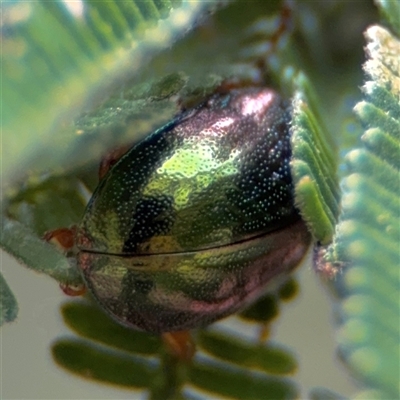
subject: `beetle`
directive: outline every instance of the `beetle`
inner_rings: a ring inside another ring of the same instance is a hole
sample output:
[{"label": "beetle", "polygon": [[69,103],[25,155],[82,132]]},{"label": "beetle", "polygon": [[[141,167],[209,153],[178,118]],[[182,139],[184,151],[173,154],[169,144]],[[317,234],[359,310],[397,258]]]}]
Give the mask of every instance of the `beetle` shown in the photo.
[{"label": "beetle", "polygon": [[[100,182],[87,206],[80,224],[67,234],[78,250],[76,257],[86,285],[99,304],[117,321],[128,327],[154,333],[176,332],[204,326],[238,311],[261,296],[269,286],[291,272],[302,260],[311,242],[311,235],[294,204],[294,189],[289,165],[291,160],[290,105],[273,89],[262,87],[243,87],[227,82],[198,105],[185,110],[121,155],[119,150],[109,153],[100,166]],[[285,2],[282,8],[278,29],[269,40],[273,54],[281,38],[290,31],[292,15],[290,4]],[[45,236],[48,241],[55,237],[58,243],[62,235],[54,231]]]},{"label": "beetle", "polygon": [[311,237],[294,204],[293,185],[289,165],[291,157],[290,136],[290,106],[273,90],[268,88],[249,87],[226,90],[214,93],[197,106],[183,111],[168,123],[128,150],[108,171],[99,183],[75,232],[75,244],[79,250],[77,257],[86,285],[97,301],[114,319],[128,327],[154,333],[185,330],[203,326],[238,311],[264,293],[266,285],[292,271],[300,262],[309,247]]}]

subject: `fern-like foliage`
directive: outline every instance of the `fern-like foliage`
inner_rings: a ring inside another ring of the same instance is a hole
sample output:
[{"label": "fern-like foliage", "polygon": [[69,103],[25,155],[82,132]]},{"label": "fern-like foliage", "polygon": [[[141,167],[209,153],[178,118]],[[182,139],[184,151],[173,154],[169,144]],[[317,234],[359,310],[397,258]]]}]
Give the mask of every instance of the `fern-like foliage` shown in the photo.
[{"label": "fern-like foliage", "polygon": [[18,311],[18,306],[15,298],[7,283],[0,273],[0,300],[1,298],[0,305],[0,327],[4,323],[14,321],[17,315]]},{"label": "fern-like foliage", "polygon": [[[26,169],[60,168],[81,162],[83,157],[96,159],[109,144],[101,150],[99,146],[91,153],[92,142],[88,139],[74,140],[82,133],[69,124],[85,107],[91,107],[119,81],[132,77],[147,60],[158,51],[167,47],[184,31],[192,26],[196,18],[206,10],[214,9],[219,3],[182,1],[178,0],[142,1],[85,1],[77,2],[40,0],[35,2],[17,1],[2,3],[2,52],[1,57],[3,77],[2,84],[3,111],[2,115],[3,145],[7,150],[3,155],[3,177],[8,181],[21,177]],[[53,152],[43,151],[43,143],[52,142]]]},{"label": "fern-like foliage", "polygon": [[[241,336],[233,336],[225,330],[199,331],[194,337],[198,351],[194,361],[188,364],[182,363],[166,351],[159,338],[131,331],[116,324],[92,303],[65,304],[62,311],[66,324],[77,333],[79,337],[60,339],[53,344],[52,350],[55,361],[73,373],[106,383],[147,391],[150,398],[171,399],[190,396],[194,389],[236,398],[293,398],[298,396],[299,387],[290,377],[298,365],[292,354],[282,347],[256,339],[246,341]],[[20,186],[13,186],[5,198],[1,241],[2,247],[32,269],[46,274],[67,285],[79,284],[81,279],[73,259],[69,259],[41,239],[43,233],[49,230],[78,223],[91,192],[97,185],[97,161],[91,162],[94,152],[84,157],[85,150],[102,138],[101,145],[95,146],[99,155],[106,149],[135,138],[142,132],[149,133],[155,127],[178,112],[178,103],[172,98],[179,96],[189,103],[210,93],[223,78],[245,69],[225,63],[211,68],[219,74],[204,74],[203,67],[189,76],[175,71],[166,75],[168,68],[163,69],[162,78],[127,84],[92,111],[83,113],[70,127],[57,132],[71,139],[71,132],[78,135],[78,141],[73,143],[71,164],[62,166],[50,174],[34,174]],[[266,326],[278,313],[280,298],[287,299],[294,287],[292,283],[254,306],[243,315],[249,330],[255,331],[255,326]],[[189,48],[193,57],[205,50],[184,43],[185,57]],[[250,20],[243,19],[242,25],[248,24],[258,13],[250,9]],[[54,155],[66,143],[57,139]],[[154,69],[166,63],[162,59],[154,61]],[[240,4],[236,4],[227,14],[235,15]],[[232,49],[236,48],[235,41],[241,40],[239,32],[234,39]],[[53,119],[49,111],[47,124]],[[190,12],[185,19],[190,23]],[[88,81],[88,93],[92,90]],[[222,48],[219,42],[215,49]]]},{"label": "fern-like foliage", "polygon": [[[284,399],[297,397],[299,389],[295,382],[288,377],[297,369],[297,363],[294,357],[288,350],[281,346],[254,338],[248,340],[228,332],[221,324],[216,328],[196,331],[192,332],[197,348],[195,358],[189,362],[178,359],[170,354],[159,337],[135,331],[121,326],[113,321],[95,305],[87,301],[64,303],[62,310],[64,321],[78,336],[57,339],[52,347],[53,357],[59,365],[75,374],[102,382],[136,390],[145,390],[151,399],[166,399],[190,398],[196,391],[200,390],[212,397],[219,396],[240,399]],[[291,298],[296,291],[293,281],[289,281],[276,292],[259,301],[243,314],[250,332],[255,323],[267,324],[275,317],[279,307],[279,298]]]},{"label": "fern-like foliage", "polygon": [[[398,41],[386,31],[376,27],[369,30],[371,60],[365,65],[370,81],[365,84],[366,100],[357,106],[357,112],[366,127],[362,145],[348,156],[349,170],[343,182],[344,196],[340,204],[336,177],[337,149],[354,147],[355,137],[341,135],[345,119],[351,117],[345,99],[357,93],[359,60],[343,46],[351,39],[346,23],[339,24],[337,15],[371,15],[367,5],[351,2],[311,3],[306,1],[285,2],[282,41],[269,48],[269,35],[274,33],[282,5],[278,2],[253,1],[251,8],[246,1],[237,0],[210,16],[207,23],[157,56],[155,51],[167,47],[208,10],[214,10],[216,2],[111,0],[106,2],[81,1],[82,9],[73,9],[63,1],[12,2],[3,5],[3,139],[2,170],[7,189],[3,192],[0,245],[24,264],[65,284],[80,284],[81,277],[71,260],[40,239],[45,231],[78,223],[97,181],[97,160],[109,149],[135,140],[167,121],[180,110],[182,100],[189,106],[213,91],[226,77],[246,82],[265,81],[293,99],[293,170],[297,204],[316,241],[328,245],[335,231],[334,243],[327,253],[326,261],[342,266],[344,272],[338,283],[345,296],[342,316],[344,323],[340,336],[342,357],[375,392],[361,393],[362,398],[399,396],[396,378],[397,320],[399,217],[399,88]],[[289,351],[273,343],[233,336],[227,322],[193,333],[198,351],[192,363],[186,364],[171,356],[157,337],[130,331],[114,323],[91,302],[87,300],[62,306],[63,320],[76,335],[57,339],[52,346],[53,357],[59,365],[79,376],[143,391],[153,399],[198,398],[205,393],[236,398],[297,398],[300,388],[290,376],[296,370],[297,362]],[[250,332],[260,328],[263,332],[278,313],[280,301],[292,296],[292,282],[257,303],[240,315]],[[1,292],[0,323],[15,319],[17,304],[4,280],[0,277]],[[394,26],[399,26],[392,8],[395,2],[381,0],[381,9]],[[316,388],[311,395],[316,399],[339,399],[340,395]],[[260,71],[255,61],[268,66],[268,73],[260,79]],[[341,210],[340,224],[334,227]],[[359,52],[363,46],[356,41]]]},{"label": "fern-like foliage", "polygon": [[296,203],[315,240],[323,244],[331,243],[338,214],[339,190],[337,176],[337,155],[328,130],[324,125],[309,82],[305,77],[300,74],[294,78],[294,85],[296,89],[293,102],[292,133],[292,144],[293,158],[291,162],[292,173],[295,184]]},{"label": "fern-like foliage", "polygon": [[368,77],[363,88],[365,100],[357,104],[355,110],[365,128],[359,148],[352,151],[346,157],[348,171],[343,181],[342,213],[336,231],[334,243],[328,250],[327,261],[341,263],[343,274],[339,281],[344,298],[341,307],[342,326],[339,333],[340,350],[343,357],[356,375],[362,378],[371,391],[360,394],[360,398],[399,399],[400,347],[399,301],[400,283],[399,273],[400,263],[400,73],[400,41],[387,30],[379,26],[372,26],[366,31],[368,60],[365,64],[365,71]]}]

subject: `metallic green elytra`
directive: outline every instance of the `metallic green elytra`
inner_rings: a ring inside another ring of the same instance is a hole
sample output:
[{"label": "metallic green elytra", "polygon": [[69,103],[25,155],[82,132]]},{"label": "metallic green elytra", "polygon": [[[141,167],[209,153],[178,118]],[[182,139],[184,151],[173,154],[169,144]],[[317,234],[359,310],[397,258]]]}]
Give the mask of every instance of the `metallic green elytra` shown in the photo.
[{"label": "metallic green elytra", "polygon": [[291,157],[289,124],[290,120],[289,107],[274,90],[263,88],[243,88],[215,94],[195,108],[187,110],[134,146],[110,169],[93,194],[77,232],[78,261],[88,287],[100,304],[116,319],[127,326],[151,332],[162,332],[187,329],[205,325],[238,310],[261,295],[269,281],[291,271],[302,259],[310,243],[310,235],[294,206],[292,181],[289,164]]}]

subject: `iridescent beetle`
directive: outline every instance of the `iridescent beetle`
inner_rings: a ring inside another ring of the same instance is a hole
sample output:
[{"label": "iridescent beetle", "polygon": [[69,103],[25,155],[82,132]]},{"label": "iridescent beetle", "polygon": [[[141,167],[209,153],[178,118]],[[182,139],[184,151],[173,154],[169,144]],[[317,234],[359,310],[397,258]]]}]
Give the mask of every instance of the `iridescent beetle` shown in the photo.
[{"label": "iridescent beetle", "polygon": [[185,111],[126,152],[108,171],[101,180],[87,207],[81,223],[76,230],[74,240],[79,250],[78,263],[88,288],[99,303],[115,319],[129,327],[155,333],[185,330],[205,325],[239,310],[263,294],[268,283],[292,271],[300,262],[309,247],[311,236],[294,205],[293,188],[289,164],[291,157],[290,130],[290,108],[274,90],[254,87],[223,91],[212,95],[197,107]]},{"label": "iridescent beetle", "polygon": [[287,105],[274,90],[262,88],[247,88],[214,94],[199,106],[186,111],[133,147],[113,165],[95,190],[76,233],[76,243],[79,249],[78,262],[88,288],[103,308],[124,325],[151,332],[163,332],[188,329],[204,325],[235,312],[262,294],[268,282],[291,271],[300,262],[310,244],[310,235],[294,206],[292,183],[289,164],[291,156],[289,125],[290,114]]}]

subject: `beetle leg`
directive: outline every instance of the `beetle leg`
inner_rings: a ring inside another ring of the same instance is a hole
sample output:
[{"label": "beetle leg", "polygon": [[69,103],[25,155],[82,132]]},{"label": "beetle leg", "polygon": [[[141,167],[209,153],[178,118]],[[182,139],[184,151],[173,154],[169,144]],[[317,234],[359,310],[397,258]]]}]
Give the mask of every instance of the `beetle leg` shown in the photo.
[{"label": "beetle leg", "polygon": [[175,332],[168,332],[161,335],[163,341],[166,346],[167,350],[173,355],[179,359],[183,361],[190,361],[193,357],[195,353],[195,344],[191,335],[190,331],[177,331]]},{"label": "beetle leg", "polygon": [[112,166],[132,147],[131,143],[130,145],[127,145],[119,147],[107,153],[102,159],[99,166],[99,179],[101,180],[107,173]]},{"label": "beetle leg", "polygon": [[[43,239],[55,246],[62,252],[67,255],[68,253],[73,251],[75,244],[75,239],[76,227],[74,226],[70,228],[61,228],[50,231],[48,231],[43,235]],[[85,283],[74,283],[60,282],[59,285],[61,289],[66,295],[71,296],[80,296],[86,293],[87,289]]]},{"label": "beetle leg", "polygon": [[72,284],[60,282],[59,285],[62,291],[67,295],[73,297],[80,296],[84,295],[87,291],[87,286],[83,283]]},{"label": "beetle leg", "polygon": [[74,246],[75,242],[75,236],[76,226],[71,228],[61,228],[45,232],[43,239],[50,243],[54,245],[61,251],[64,253],[66,253],[72,250]]}]

